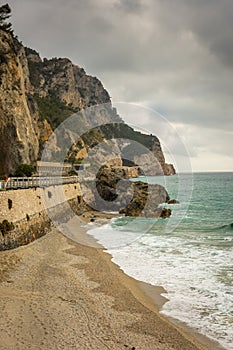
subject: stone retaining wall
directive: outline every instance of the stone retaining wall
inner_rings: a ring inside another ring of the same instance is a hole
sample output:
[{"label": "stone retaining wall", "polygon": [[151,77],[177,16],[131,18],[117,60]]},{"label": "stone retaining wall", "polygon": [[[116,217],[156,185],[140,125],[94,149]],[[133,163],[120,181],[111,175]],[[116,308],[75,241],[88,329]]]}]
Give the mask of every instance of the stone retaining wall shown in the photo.
[{"label": "stone retaining wall", "polygon": [[[4,191],[0,192],[0,222],[5,219],[13,223],[25,219],[27,215],[31,216],[44,210],[44,207],[42,199],[44,192],[51,193],[55,193],[57,189],[62,187],[60,186],[50,186],[52,187],[29,189],[24,189]],[[80,189],[79,184],[68,184],[63,186],[63,191],[67,200],[77,197],[80,193]],[[62,203],[62,197],[60,200],[56,198],[56,204]]]},{"label": "stone retaining wall", "polygon": [[[43,193],[40,191],[46,191],[45,195],[52,193],[56,193],[56,186],[52,188],[48,187],[43,189],[38,188],[34,189],[16,190],[0,192],[0,222],[7,220],[14,223],[14,230],[6,233],[3,235],[0,231],[0,250],[12,249],[22,245],[27,244],[44,235],[51,229],[52,223],[47,212],[43,206],[42,199]],[[78,212],[82,203],[80,195],[80,188],[78,184],[63,185],[63,192],[74,212]],[[71,214],[64,205],[61,198],[60,202],[56,199],[57,206],[54,209],[59,216],[64,221],[68,220]],[[48,209],[53,211],[53,208]]]}]

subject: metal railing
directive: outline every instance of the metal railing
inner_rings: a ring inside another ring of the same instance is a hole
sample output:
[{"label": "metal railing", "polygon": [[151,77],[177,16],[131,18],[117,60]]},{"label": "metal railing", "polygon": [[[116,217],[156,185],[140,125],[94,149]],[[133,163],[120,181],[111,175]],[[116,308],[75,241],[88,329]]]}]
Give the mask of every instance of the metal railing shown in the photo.
[{"label": "metal railing", "polygon": [[66,176],[62,177],[10,177],[7,182],[3,181],[0,182],[0,188],[8,190],[13,189],[24,189],[41,187],[45,187],[57,185],[62,185],[67,184],[78,183],[78,176]]}]

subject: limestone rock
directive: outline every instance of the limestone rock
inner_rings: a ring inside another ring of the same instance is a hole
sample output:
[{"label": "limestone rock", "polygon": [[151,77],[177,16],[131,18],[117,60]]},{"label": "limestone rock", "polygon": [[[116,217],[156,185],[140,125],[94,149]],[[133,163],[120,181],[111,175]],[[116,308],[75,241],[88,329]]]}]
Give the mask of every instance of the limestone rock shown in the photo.
[{"label": "limestone rock", "polygon": [[179,204],[180,202],[174,199],[171,199],[166,203],[171,204]]},{"label": "limestone rock", "polygon": [[39,131],[37,124],[38,120],[38,115],[35,104],[28,94],[28,90],[30,84],[24,73],[27,71],[26,62],[24,68],[22,65],[23,47],[19,49],[15,41],[10,34],[0,30],[0,113],[1,117],[0,124],[0,139],[1,145],[0,168],[0,173],[4,173],[9,174],[15,170],[19,163],[34,163],[38,157],[39,147],[38,135]]},{"label": "limestone rock", "polygon": [[126,216],[143,217],[158,217],[165,218],[171,216],[171,210],[165,208],[159,207],[159,205],[168,202],[170,198],[164,187],[159,185],[151,185],[139,181],[135,182],[127,181],[128,177],[126,167],[122,167],[120,168],[107,168],[101,169],[98,175],[97,174],[96,186],[98,194],[103,200],[98,202],[99,208],[101,210],[108,210],[110,201],[113,208],[121,214],[125,214]]},{"label": "limestone rock", "polygon": [[120,214],[125,214],[126,216],[141,217],[154,218],[152,217],[159,218],[157,217],[166,218],[171,215],[171,209],[167,210],[166,208],[159,207],[159,205],[168,202],[169,196],[167,192],[163,186],[155,184],[156,185],[149,185],[145,183],[139,182],[133,182],[133,188],[134,194],[133,198],[128,205],[124,208],[120,210]]}]

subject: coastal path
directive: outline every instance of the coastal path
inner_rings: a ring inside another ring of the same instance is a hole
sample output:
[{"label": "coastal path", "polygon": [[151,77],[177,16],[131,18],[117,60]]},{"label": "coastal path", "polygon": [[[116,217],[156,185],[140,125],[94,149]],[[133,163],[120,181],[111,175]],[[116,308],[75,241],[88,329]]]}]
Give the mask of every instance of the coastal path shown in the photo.
[{"label": "coastal path", "polygon": [[62,185],[67,184],[78,183],[78,176],[66,176],[58,177],[60,176],[56,176],[52,177],[10,177],[7,182],[5,181],[0,181],[0,190],[12,190],[34,188],[41,187],[45,187],[57,185]]}]

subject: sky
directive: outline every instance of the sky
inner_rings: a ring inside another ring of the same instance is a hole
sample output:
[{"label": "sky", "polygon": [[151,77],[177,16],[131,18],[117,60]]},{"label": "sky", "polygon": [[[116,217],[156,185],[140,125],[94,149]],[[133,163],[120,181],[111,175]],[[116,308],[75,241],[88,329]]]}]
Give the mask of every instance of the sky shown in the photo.
[{"label": "sky", "polygon": [[[233,171],[233,11],[233,0],[75,0],[8,0],[9,5],[12,9],[12,22],[15,32],[24,44],[39,51],[42,57],[68,57],[76,64],[85,69],[87,73],[98,77],[110,94],[113,105],[116,105],[123,119],[134,126],[155,134],[159,137],[167,160],[179,165],[179,171],[187,171],[190,162],[192,171]],[[134,113],[126,112],[131,108]]]}]

